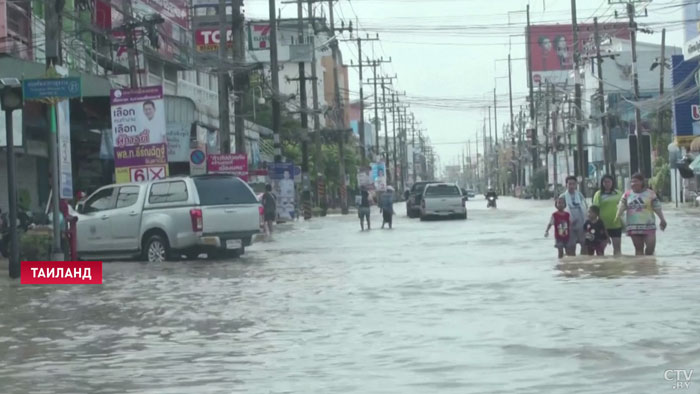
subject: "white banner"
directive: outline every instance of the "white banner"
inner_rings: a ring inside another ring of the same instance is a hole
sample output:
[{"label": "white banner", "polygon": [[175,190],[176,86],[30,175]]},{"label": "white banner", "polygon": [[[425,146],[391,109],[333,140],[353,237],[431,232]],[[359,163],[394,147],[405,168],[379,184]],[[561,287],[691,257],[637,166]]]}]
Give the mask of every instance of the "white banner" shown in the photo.
[{"label": "white banner", "polygon": [[115,148],[140,145],[167,143],[165,115],[162,86],[153,86],[130,89],[113,89],[111,93],[111,113],[113,136],[113,141]]},{"label": "white banner", "polygon": [[61,199],[73,199],[73,194],[72,167],[71,152],[70,125],[70,111],[69,100],[63,100],[57,104],[56,109],[59,157],[60,191],[59,195]]},{"label": "white banner", "polygon": [[[13,130],[13,146],[23,146],[22,123],[22,110],[16,110],[12,112]],[[4,147],[7,146],[6,133],[6,115],[5,111],[0,111],[0,147]]]}]

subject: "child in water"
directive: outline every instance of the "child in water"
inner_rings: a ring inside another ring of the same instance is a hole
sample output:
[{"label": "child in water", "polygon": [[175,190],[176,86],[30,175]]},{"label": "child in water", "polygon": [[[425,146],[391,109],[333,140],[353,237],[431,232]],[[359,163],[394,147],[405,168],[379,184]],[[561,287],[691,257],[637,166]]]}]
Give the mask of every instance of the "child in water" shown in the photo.
[{"label": "child in water", "polygon": [[569,241],[571,219],[569,213],[565,211],[566,207],[566,202],[565,198],[561,197],[556,200],[555,207],[558,209],[552,215],[544,236],[549,237],[549,231],[553,226],[555,229],[555,246],[558,250],[558,258],[563,258],[565,253],[565,249]]},{"label": "child in water", "polygon": [[602,220],[600,220],[600,208],[597,206],[590,206],[588,213],[588,220],[584,223],[585,243],[588,255],[594,255],[603,256],[609,237]]}]

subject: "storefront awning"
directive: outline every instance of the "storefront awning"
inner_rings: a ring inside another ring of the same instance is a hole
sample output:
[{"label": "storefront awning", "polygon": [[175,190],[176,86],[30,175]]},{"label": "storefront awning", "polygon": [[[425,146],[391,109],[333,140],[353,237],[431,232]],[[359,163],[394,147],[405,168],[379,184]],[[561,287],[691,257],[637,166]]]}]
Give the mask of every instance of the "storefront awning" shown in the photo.
[{"label": "storefront awning", "polygon": [[[46,64],[29,61],[7,56],[0,56],[0,78],[8,78],[29,79],[40,78],[44,77],[46,70]],[[105,96],[109,97],[111,85],[108,79],[97,76],[84,73],[73,70],[69,70],[69,76],[81,77],[82,81],[82,96],[86,97]]]}]

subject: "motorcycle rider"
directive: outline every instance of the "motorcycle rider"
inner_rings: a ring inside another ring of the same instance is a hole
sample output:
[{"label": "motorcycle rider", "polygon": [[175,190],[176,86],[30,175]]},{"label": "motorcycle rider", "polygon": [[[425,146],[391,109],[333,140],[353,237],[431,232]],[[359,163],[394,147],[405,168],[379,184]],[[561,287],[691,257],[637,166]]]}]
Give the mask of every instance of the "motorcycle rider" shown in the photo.
[{"label": "motorcycle rider", "polygon": [[[492,187],[489,187],[488,191],[486,194],[486,199],[489,200],[488,204],[486,204],[490,207],[492,204],[495,208],[496,203],[494,202],[498,199],[497,194]],[[490,200],[493,199],[493,201]]]}]

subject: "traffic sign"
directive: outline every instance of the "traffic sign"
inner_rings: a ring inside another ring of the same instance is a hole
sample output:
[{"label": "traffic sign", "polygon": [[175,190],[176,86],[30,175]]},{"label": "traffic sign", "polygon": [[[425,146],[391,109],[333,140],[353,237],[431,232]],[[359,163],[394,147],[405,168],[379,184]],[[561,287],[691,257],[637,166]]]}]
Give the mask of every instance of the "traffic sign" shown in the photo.
[{"label": "traffic sign", "polygon": [[81,97],[81,79],[78,77],[68,77],[66,78],[55,78],[33,79],[27,79],[23,81],[23,94],[24,100],[60,99]]},{"label": "traffic sign", "polygon": [[198,165],[203,164],[206,158],[206,156],[202,149],[194,149],[196,150],[192,150],[190,157],[192,163]]}]

